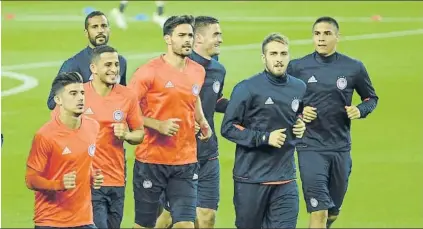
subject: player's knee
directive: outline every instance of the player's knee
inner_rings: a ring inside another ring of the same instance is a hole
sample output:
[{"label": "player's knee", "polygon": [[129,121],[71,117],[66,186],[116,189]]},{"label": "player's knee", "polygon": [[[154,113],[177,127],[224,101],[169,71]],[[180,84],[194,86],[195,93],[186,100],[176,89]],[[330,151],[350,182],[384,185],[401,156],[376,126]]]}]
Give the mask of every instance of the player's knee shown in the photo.
[{"label": "player's knee", "polygon": [[194,222],[182,221],[180,222],[178,222],[174,223],[172,228],[195,228],[194,226]]},{"label": "player's knee", "polygon": [[198,227],[201,228],[213,228],[215,224],[216,212],[215,210],[211,209],[201,208],[197,208],[197,219]]},{"label": "player's knee", "polygon": [[321,211],[316,211],[311,213],[311,218],[313,221],[317,221],[322,223],[326,223],[326,222],[328,218],[328,211],[326,210],[319,210]]},{"label": "player's knee", "polygon": [[156,222],[156,228],[169,228],[172,224],[172,218],[170,212],[165,209],[163,209],[162,213],[161,213]]}]

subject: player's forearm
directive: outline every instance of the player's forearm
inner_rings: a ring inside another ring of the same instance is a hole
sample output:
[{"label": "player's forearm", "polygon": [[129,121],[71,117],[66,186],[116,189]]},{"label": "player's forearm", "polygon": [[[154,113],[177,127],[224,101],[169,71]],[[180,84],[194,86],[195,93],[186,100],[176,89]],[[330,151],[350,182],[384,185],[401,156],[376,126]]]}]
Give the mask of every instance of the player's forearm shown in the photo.
[{"label": "player's forearm", "polygon": [[49,180],[41,176],[35,172],[33,171],[27,170],[26,177],[25,177],[27,188],[36,191],[56,191],[65,190],[64,185],[62,181],[60,180]]},{"label": "player's forearm", "polygon": [[253,147],[257,147],[263,145],[267,145],[270,134],[269,132],[264,132],[251,130],[239,125],[232,122],[224,122],[221,129],[221,135],[227,139],[239,145],[252,148]]},{"label": "player's forearm", "polygon": [[366,118],[369,114],[373,112],[377,105],[378,101],[378,97],[373,97],[375,98],[368,98],[366,99],[361,103],[356,107],[360,110],[360,118]]},{"label": "player's forearm", "polygon": [[144,129],[139,129],[127,133],[125,137],[125,141],[132,145],[136,145],[141,144],[144,138]]},{"label": "player's forearm", "polygon": [[203,112],[201,101],[199,96],[196,101],[195,114],[195,119],[197,123],[201,126],[206,125],[208,125],[208,123]]},{"label": "player's forearm", "polygon": [[226,98],[221,97],[217,102],[216,104],[215,111],[221,113],[225,113],[226,110],[229,103],[229,100]]},{"label": "player's forearm", "polygon": [[159,129],[161,121],[156,119],[151,118],[144,116],[143,115],[144,122],[144,126],[155,130],[159,131]]}]

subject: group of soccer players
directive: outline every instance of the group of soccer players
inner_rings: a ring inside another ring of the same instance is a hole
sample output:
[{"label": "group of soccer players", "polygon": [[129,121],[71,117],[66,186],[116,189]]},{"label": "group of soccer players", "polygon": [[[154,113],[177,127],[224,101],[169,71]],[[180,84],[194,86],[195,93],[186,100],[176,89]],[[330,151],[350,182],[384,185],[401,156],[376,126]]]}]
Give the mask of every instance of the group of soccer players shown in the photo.
[{"label": "group of soccer players", "polygon": [[[300,172],[304,196],[310,216],[310,228],[329,228],[338,216],[347,188],[351,167],[350,120],[364,118],[375,109],[378,99],[364,65],[359,61],[336,52],[340,25],[331,17],[320,17],[313,25],[314,52],[302,58],[290,61],[290,48],[288,38],[277,33],[269,34],[262,43],[263,71],[238,83],[233,89],[230,100],[223,97],[223,89],[226,73],[225,67],[218,61],[222,39],[222,32],[218,19],[206,16],[172,16],[163,24],[163,36],[167,49],[165,53],[138,67],[126,87],[126,60],[114,48],[107,45],[110,31],[108,20],[102,12],[94,11],[85,18],[85,33],[89,42],[88,46],[63,64],[53,82],[47,104],[51,111],[51,119],[36,132],[27,162],[26,183],[28,188],[35,191],[35,228],[120,228],[123,216],[126,181],[126,155],[123,142],[136,145],[133,173],[133,192],[135,204],[135,217],[134,228],[213,228],[220,198],[220,174],[218,145],[214,122],[214,112],[224,113],[221,135],[236,144],[235,166],[233,171],[236,224],[237,228],[296,228],[299,209],[299,198],[294,157],[294,150],[298,151]],[[361,95],[362,103],[356,106],[351,103],[354,89]]]}]

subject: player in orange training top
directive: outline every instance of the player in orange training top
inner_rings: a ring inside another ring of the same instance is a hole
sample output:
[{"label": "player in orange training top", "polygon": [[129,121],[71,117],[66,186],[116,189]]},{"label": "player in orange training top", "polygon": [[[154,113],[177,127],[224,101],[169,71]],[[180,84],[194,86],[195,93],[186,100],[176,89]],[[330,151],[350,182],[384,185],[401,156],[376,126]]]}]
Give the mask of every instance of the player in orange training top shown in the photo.
[{"label": "player in orange training top", "polygon": [[125,194],[126,172],[126,167],[125,152],[123,143],[125,141],[133,145],[140,144],[144,136],[144,130],[141,112],[136,95],[131,90],[124,86],[118,84],[119,74],[119,56],[117,51],[113,48],[106,45],[102,45],[93,49],[92,59],[90,69],[93,74],[93,80],[84,84],[86,100],[85,111],[85,115],[98,121],[100,125],[100,138],[97,144],[97,148],[93,163],[95,169],[101,169],[104,176],[104,181],[101,188],[92,192],[92,197],[95,225],[99,228],[120,228],[123,216]]},{"label": "player in orange training top", "polygon": [[175,228],[194,228],[194,221],[196,217],[197,189],[198,176],[197,151],[195,132],[195,122],[199,123],[201,130],[200,139],[207,140],[211,137],[212,131],[203,113],[199,94],[205,78],[205,70],[201,65],[188,58],[192,51],[193,39],[193,27],[194,17],[185,15],[183,16],[172,16],[165,22],[163,30],[164,39],[167,45],[167,53],[150,61],[136,70],[128,86],[136,91],[144,117],[146,135],[143,143],[136,148],[136,158],[134,168],[135,228],[148,227],[154,227],[158,215],[159,201],[161,195],[164,190],[169,201],[172,219]]},{"label": "player in orange training top", "polygon": [[29,156],[27,161],[26,184],[28,188],[35,191],[35,214],[34,218],[35,228],[60,228],[64,227],[87,228],[94,228],[91,194],[91,184],[96,189],[100,188],[103,181],[103,176],[100,171],[92,170],[92,161],[96,148],[96,143],[99,132],[99,124],[94,120],[83,116],[85,98],[82,77],[76,72],[60,73],[55,79],[52,85],[52,90],[54,94],[54,99],[60,110],[52,119],[41,127],[35,134]]}]

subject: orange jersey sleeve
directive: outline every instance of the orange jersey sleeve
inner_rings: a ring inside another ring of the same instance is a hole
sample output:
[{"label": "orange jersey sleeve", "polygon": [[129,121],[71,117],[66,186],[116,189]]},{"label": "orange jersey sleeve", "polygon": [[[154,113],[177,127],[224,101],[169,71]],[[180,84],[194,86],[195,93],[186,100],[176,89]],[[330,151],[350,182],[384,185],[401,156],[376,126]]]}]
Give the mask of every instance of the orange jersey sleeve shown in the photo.
[{"label": "orange jersey sleeve", "polygon": [[56,191],[63,190],[65,189],[64,184],[62,180],[49,180],[41,176],[40,173],[33,169],[29,167],[27,167],[26,174],[25,178],[27,187],[30,189],[38,191],[45,190]]},{"label": "orange jersey sleeve", "polygon": [[142,116],[142,112],[139,105],[138,100],[136,95],[131,93],[131,97],[129,103],[129,108],[127,118],[127,123],[130,130],[132,130],[139,129],[141,126],[142,128],[144,124]]},{"label": "orange jersey sleeve", "polygon": [[53,148],[50,142],[44,137],[39,133],[37,133],[34,137],[32,143],[32,144],[27,162],[27,167],[28,167],[40,173],[43,173],[48,163],[51,152]]},{"label": "orange jersey sleeve", "polygon": [[133,75],[130,82],[128,86],[137,96],[138,101],[141,101],[144,97],[147,92],[152,85],[154,81],[154,69],[149,66],[143,66],[139,68],[138,68]]}]

